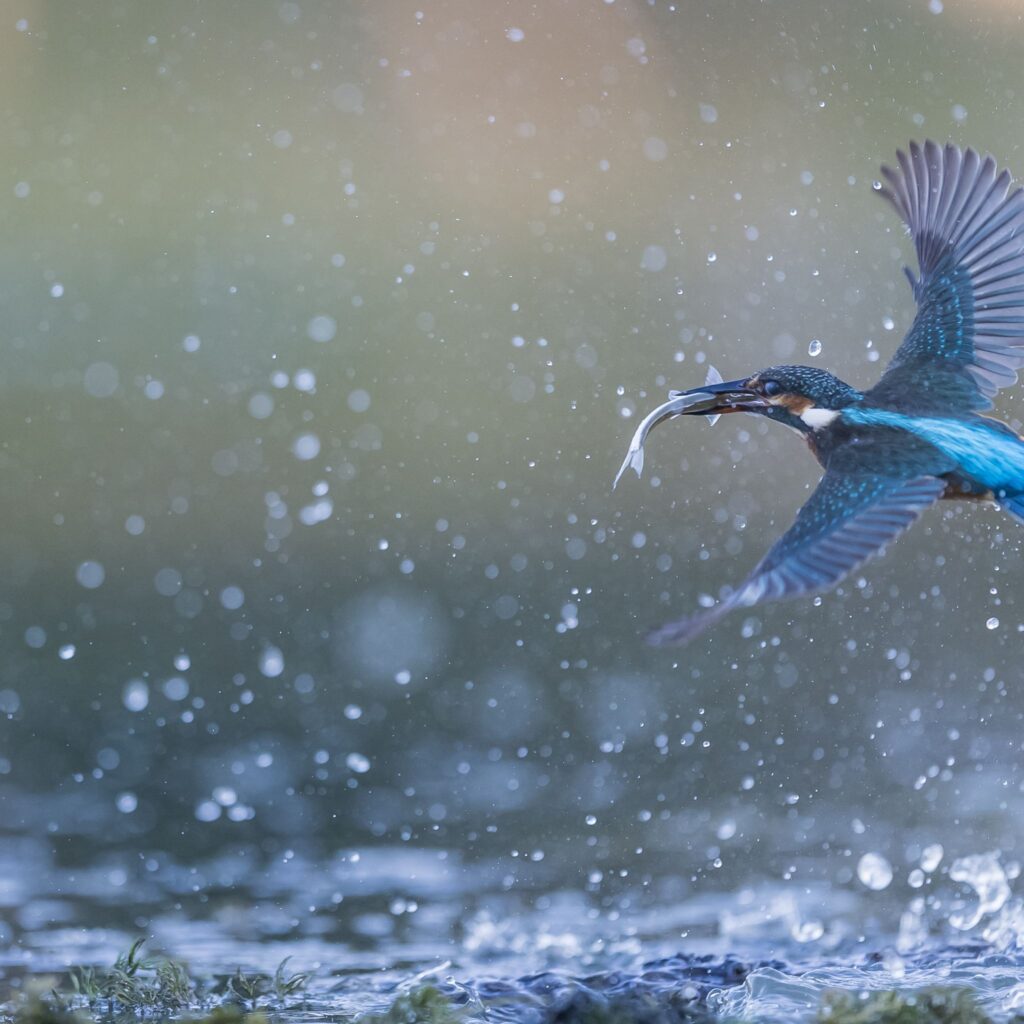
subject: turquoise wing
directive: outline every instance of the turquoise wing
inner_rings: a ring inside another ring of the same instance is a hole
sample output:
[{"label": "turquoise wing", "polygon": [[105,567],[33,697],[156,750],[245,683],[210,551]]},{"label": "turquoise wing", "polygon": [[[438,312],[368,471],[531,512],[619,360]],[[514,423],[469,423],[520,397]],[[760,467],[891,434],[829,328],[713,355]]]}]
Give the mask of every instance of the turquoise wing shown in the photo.
[{"label": "turquoise wing", "polygon": [[867,396],[879,402],[914,399],[919,404],[953,402],[966,408],[987,408],[998,389],[1013,384],[1024,361],[1024,191],[1010,188],[1010,174],[998,173],[992,157],[980,158],[976,151],[927,141],[921,146],[911,142],[908,154],[898,152],[898,169],[881,168],[885,183],[877,187],[901,215],[913,239],[919,266],[919,277],[907,270],[918,306],[916,318],[878,385]]},{"label": "turquoise wing", "polygon": [[800,511],[794,524],[775,544],[743,584],[707,611],[660,626],[649,634],[648,641],[654,645],[686,643],[730,611],[831,588],[863,562],[884,549],[945,491],[945,482],[931,475],[908,481],[875,474],[848,474],[829,470]]}]

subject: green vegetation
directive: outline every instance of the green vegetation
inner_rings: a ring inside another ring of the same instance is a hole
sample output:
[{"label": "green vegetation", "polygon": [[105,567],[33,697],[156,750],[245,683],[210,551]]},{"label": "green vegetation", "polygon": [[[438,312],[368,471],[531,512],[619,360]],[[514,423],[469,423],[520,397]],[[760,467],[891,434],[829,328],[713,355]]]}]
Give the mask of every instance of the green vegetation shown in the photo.
[{"label": "green vegetation", "polygon": [[260,973],[246,974],[240,971],[214,985],[192,978],[182,963],[164,958],[142,957],[143,938],[138,940],[107,969],[79,966],[69,971],[66,986],[31,984],[19,1000],[0,1007],[0,1021],[16,1024],[87,1024],[95,1019],[178,1018],[185,1014],[200,1024],[266,1024],[265,1016],[256,1010],[261,1002],[279,1011],[303,992],[309,974],[287,972],[288,957],[279,964],[273,976]]},{"label": "green vegetation", "polygon": [[228,980],[228,987],[231,993],[254,1010],[259,999],[272,996],[275,1003],[281,1004],[300,993],[304,989],[309,977],[307,973],[288,974],[285,969],[291,957],[285,957],[278,966],[273,977],[263,974],[243,974],[240,969]]},{"label": "green vegetation", "polygon": [[825,993],[817,1018],[819,1024],[992,1024],[992,1019],[978,1006],[972,993],[964,988],[931,988],[913,992],[888,991],[868,992],[837,991]]},{"label": "green vegetation", "polygon": [[75,967],[70,973],[70,982],[74,993],[91,1009],[105,1005],[107,1014],[113,1014],[116,1007],[136,1014],[148,1010],[176,1011],[190,1006],[196,1002],[195,988],[183,965],[175,961],[140,957],[145,939],[137,939],[127,952],[118,956],[112,969],[104,971],[89,967]]},{"label": "green vegetation", "polygon": [[385,1013],[379,1014],[367,1014],[358,1019],[361,1024],[458,1024],[461,1018],[458,1009],[433,986],[424,985],[398,997]]},{"label": "green vegetation", "polygon": [[69,1010],[59,995],[55,991],[45,992],[33,985],[13,1012],[4,1013],[5,1019],[12,1019],[19,1024],[88,1024],[90,1018],[80,1012]]}]

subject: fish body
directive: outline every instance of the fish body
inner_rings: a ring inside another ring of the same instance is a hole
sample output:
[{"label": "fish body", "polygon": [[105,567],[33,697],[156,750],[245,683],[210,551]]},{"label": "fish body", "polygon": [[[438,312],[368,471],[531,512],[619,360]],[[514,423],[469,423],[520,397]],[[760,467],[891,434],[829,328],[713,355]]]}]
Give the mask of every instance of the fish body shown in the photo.
[{"label": "fish body", "polygon": [[[656,408],[641,421],[634,434],[624,459],[613,481],[613,490],[627,469],[631,467],[640,478],[644,463],[644,445],[647,437],[653,428],[665,420],[675,418],[694,406],[713,397],[712,393],[698,392],[685,392],[673,390],[669,394],[669,400]],[[713,366],[709,366],[705,386],[722,383],[723,379],[721,375]],[[710,424],[714,424],[719,418],[721,414],[712,414],[707,417]]]}]

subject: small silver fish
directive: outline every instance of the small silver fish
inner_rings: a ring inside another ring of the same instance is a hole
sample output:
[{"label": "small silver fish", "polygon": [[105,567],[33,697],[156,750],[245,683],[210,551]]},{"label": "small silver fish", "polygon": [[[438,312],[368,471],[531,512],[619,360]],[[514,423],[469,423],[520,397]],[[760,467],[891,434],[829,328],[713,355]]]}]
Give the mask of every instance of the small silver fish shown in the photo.
[{"label": "small silver fish", "polygon": [[[628,467],[632,468],[640,478],[644,463],[644,444],[649,433],[656,425],[664,420],[673,418],[681,414],[688,408],[710,397],[708,393],[670,391],[669,400],[656,408],[641,421],[634,434],[623,462],[613,482],[613,490]],[[722,376],[713,366],[709,366],[704,386],[719,384],[723,382]],[[708,423],[713,424],[719,419],[720,413],[707,416]]]}]

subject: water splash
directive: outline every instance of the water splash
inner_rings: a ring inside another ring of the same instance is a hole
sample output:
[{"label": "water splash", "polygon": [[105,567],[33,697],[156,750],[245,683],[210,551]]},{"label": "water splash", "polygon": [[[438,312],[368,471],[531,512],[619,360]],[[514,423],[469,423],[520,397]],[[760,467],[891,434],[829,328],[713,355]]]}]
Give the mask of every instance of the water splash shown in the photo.
[{"label": "water splash", "polygon": [[979,902],[973,907],[954,910],[949,917],[949,923],[955,928],[966,931],[975,928],[985,916],[999,911],[1009,900],[1011,893],[1005,871],[1000,863],[998,851],[962,857],[954,861],[948,872],[952,881],[965,883],[975,891]]},{"label": "water splash", "polygon": [[879,853],[870,852],[863,855],[858,862],[857,873],[859,879],[869,890],[880,891],[886,889],[893,880],[893,870],[888,860]]}]

